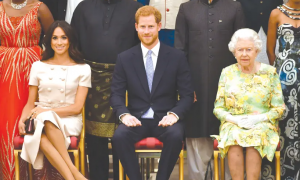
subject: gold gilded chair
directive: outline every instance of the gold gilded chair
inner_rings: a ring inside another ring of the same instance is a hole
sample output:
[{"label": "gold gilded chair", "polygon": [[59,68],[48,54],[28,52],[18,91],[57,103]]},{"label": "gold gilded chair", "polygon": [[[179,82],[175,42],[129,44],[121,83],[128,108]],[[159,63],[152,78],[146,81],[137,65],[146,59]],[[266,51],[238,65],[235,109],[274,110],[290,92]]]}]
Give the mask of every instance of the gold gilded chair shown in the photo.
[{"label": "gold gilded chair", "polygon": [[[218,157],[220,152],[218,148],[218,141],[216,140],[214,140],[214,173],[214,178],[215,180],[219,180],[219,170]],[[276,180],[280,180],[281,176],[280,178],[280,143],[279,141],[277,148],[275,152],[275,160],[276,158],[275,164],[276,168],[276,172],[275,176]],[[224,158],[221,157],[221,180],[225,180],[225,165]]]},{"label": "gold gilded chair", "polygon": [[[152,137],[148,137],[136,143],[135,146],[136,150],[134,151],[137,153],[161,153],[163,147],[163,143],[161,142],[157,139]],[[183,152],[184,150],[182,149],[179,155],[179,180],[184,180],[184,157]],[[119,163],[119,180],[124,180],[124,170],[120,160]],[[129,180],[129,179],[126,175],[126,179]]]},{"label": "gold gilded chair", "polygon": [[[163,147],[163,143],[161,142],[157,139],[152,137],[148,137],[136,143],[135,146],[136,150],[134,151],[137,153],[161,153]],[[179,155],[179,180],[184,180],[184,150],[183,147]],[[124,170],[120,160],[119,163],[119,180],[124,180]],[[127,107],[128,105],[128,94],[126,91],[126,96],[125,103]],[[126,176],[126,180],[129,180],[128,176]]]},{"label": "gold gilded chair", "polygon": [[[73,154],[75,167],[85,176],[85,110],[83,107],[82,112],[82,123],[83,125],[82,130],[80,136],[74,137],[76,136],[71,136],[70,139],[71,139],[71,143],[69,147],[68,152]],[[24,137],[22,136],[18,136],[14,138],[14,147],[15,167],[15,180],[20,180],[20,172],[19,159],[19,155],[22,151],[22,146],[24,141]],[[32,165],[28,163],[29,175],[29,179],[32,180],[33,178]]]}]

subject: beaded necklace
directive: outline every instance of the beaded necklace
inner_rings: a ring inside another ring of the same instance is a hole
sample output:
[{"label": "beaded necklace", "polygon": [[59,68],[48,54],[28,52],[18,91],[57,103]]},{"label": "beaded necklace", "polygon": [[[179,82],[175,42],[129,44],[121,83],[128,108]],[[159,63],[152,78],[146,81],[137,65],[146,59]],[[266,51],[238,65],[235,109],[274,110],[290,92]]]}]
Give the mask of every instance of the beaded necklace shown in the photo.
[{"label": "beaded necklace", "polygon": [[[296,13],[290,12],[287,10],[283,8],[282,9],[282,5],[278,6],[277,9],[278,9],[288,17],[295,20],[300,20],[300,17],[295,17],[295,16],[300,16],[300,13]],[[284,6],[286,7],[284,3],[283,6]],[[300,11],[300,9],[298,10],[296,11]],[[296,15],[294,16],[290,16],[292,15]]]}]

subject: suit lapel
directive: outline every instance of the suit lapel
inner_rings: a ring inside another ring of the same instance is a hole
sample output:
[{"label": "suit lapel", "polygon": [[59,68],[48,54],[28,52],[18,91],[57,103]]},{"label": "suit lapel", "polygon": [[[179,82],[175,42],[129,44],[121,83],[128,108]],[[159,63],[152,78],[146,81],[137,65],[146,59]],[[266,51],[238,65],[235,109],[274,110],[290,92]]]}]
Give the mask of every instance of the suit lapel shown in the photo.
[{"label": "suit lapel", "polygon": [[148,86],[148,82],[146,74],[145,66],[144,64],[142,52],[141,47],[141,45],[138,45],[134,54],[135,56],[135,58],[133,58],[133,62],[137,75],[140,80],[141,84],[143,87],[146,93],[150,95],[149,87]]},{"label": "suit lapel", "polygon": [[160,48],[159,50],[157,62],[154,75],[153,81],[152,85],[151,96],[153,95],[162,77],[163,73],[164,73],[167,66],[169,62],[168,53],[170,52],[166,49],[164,44],[160,43]]}]

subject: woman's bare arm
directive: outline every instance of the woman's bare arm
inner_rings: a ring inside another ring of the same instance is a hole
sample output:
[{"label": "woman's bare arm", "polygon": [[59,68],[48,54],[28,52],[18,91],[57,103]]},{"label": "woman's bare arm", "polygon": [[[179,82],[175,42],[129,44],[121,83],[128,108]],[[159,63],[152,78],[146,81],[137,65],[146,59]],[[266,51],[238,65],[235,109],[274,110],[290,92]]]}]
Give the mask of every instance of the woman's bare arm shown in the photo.
[{"label": "woman's bare arm", "polygon": [[278,21],[279,13],[280,13],[278,9],[274,9],[271,13],[269,20],[268,28],[267,39],[267,53],[269,60],[270,65],[273,65],[276,57],[275,52],[276,43],[277,31],[278,25],[279,19]]}]

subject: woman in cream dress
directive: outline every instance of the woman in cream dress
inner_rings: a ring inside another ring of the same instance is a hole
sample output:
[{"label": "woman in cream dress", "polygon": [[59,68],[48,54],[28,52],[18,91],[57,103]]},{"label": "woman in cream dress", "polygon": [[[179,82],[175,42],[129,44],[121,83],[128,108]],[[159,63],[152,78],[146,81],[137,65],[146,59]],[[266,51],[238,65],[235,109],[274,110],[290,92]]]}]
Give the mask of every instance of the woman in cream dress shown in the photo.
[{"label": "woman in cream dress", "polygon": [[[67,149],[70,143],[70,136],[78,136],[82,128],[82,116],[81,112],[84,104],[89,87],[91,87],[91,70],[88,64],[84,64],[82,57],[77,48],[78,43],[75,35],[70,25],[63,21],[56,21],[51,26],[45,38],[44,44],[46,49],[43,55],[42,61],[35,62],[32,66],[29,83],[30,87],[29,94],[29,98],[27,103],[23,110],[19,125],[20,134],[25,134],[25,127],[24,123],[31,114],[34,119],[35,131],[33,135],[25,135],[21,156],[26,161],[32,164],[35,169],[42,169],[43,163],[44,154],[49,161],[60,173],[66,180],[81,179],[86,179],[76,168],[72,162],[68,154]],[[38,97],[39,102],[36,101]]]}]

